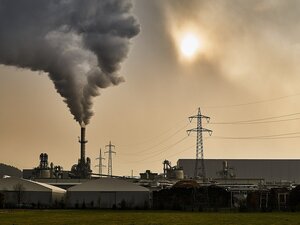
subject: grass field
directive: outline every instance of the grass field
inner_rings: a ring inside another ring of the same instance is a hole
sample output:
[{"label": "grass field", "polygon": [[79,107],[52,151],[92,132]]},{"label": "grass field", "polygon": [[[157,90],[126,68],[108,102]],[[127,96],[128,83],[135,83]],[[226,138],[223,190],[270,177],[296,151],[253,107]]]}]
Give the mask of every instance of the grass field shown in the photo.
[{"label": "grass field", "polygon": [[198,224],[209,225],[234,225],[238,224],[247,225],[260,225],[264,224],[269,225],[300,225],[300,213],[219,213],[209,213],[187,212],[165,211],[108,211],[86,210],[0,210],[0,224],[3,225],[52,225],[91,225],[95,224],[112,225],[118,224],[125,225],[167,225],[171,224],[186,225],[194,225]]}]

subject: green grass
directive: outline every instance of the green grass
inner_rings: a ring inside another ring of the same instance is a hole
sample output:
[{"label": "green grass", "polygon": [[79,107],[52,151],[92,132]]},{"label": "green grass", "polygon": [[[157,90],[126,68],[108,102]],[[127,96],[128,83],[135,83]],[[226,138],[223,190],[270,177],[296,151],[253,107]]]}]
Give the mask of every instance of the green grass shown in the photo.
[{"label": "green grass", "polygon": [[210,213],[188,212],[166,211],[114,211],[80,210],[0,210],[0,225],[43,225],[47,224],[60,225],[91,225],[95,224],[112,225],[118,224],[125,225],[168,225],[172,224],[185,225],[195,225],[199,224],[208,225],[234,225],[238,224],[247,225],[260,225],[264,224],[269,225],[300,225],[300,213],[283,213],[279,212],[275,213]]}]

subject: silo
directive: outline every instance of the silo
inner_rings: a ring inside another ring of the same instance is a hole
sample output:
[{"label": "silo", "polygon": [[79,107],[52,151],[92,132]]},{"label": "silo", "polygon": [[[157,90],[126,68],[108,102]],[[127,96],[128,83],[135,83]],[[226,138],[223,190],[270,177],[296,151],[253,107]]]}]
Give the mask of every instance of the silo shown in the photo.
[{"label": "silo", "polygon": [[174,171],[175,175],[175,179],[180,180],[184,179],[184,174],[183,169],[175,169]]}]

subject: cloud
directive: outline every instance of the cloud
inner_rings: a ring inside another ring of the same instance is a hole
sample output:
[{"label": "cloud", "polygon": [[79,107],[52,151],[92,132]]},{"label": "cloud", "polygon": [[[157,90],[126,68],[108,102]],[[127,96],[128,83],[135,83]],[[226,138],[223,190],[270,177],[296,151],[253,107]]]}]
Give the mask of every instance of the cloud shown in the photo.
[{"label": "cloud", "polygon": [[300,28],[298,25],[300,18],[300,1],[282,1],[278,0],[252,1],[237,0],[233,1],[223,1],[219,0],[201,1],[184,1],[177,0],[173,1],[166,1],[162,4],[158,3],[166,17],[165,27],[170,31],[170,35],[174,40],[175,30],[179,30],[191,24],[199,30],[205,38],[209,47],[198,60],[199,71],[202,68],[213,67],[218,73],[214,76],[221,76],[238,85],[243,86],[251,90],[259,88],[264,91],[271,91],[276,90],[284,92],[292,92],[296,89],[295,82],[299,82],[298,76],[300,69],[298,61],[300,53]]}]

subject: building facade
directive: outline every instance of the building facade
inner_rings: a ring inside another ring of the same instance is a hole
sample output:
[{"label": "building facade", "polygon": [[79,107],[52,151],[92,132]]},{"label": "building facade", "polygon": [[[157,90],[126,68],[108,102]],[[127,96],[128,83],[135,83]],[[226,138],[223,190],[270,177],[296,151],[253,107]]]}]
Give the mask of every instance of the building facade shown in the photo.
[{"label": "building facade", "polygon": [[[279,182],[285,182],[300,183],[300,159],[205,159],[204,161],[206,172],[206,177],[209,179],[226,179],[230,178],[241,179],[263,179],[266,183]],[[194,176],[195,163],[195,159],[179,159],[177,163],[183,170],[186,178],[190,178]]]}]

